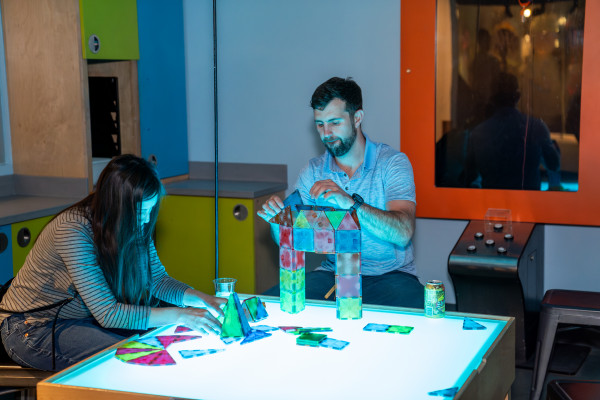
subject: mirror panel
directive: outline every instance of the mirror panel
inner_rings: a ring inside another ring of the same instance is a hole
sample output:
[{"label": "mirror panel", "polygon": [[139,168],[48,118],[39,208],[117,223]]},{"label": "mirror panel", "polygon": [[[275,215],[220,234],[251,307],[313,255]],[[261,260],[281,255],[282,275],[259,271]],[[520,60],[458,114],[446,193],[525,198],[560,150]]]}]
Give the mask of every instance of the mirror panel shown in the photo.
[{"label": "mirror panel", "polygon": [[413,166],[417,193],[417,216],[427,218],[482,219],[489,208],[511,209],[513,220],[546,223],[600,226],[600,215],[597,211],[600,194],[600,160],[596,149],[600,148],[600,136],[594,133],[600,123],[600,113],[595,109],[600,100],[600,69],[596,67],[600,61],[600,23],[600,2],[586,2],[584,28],[585,41],[582,61],[578,180],[578,191],[545,191],[533,190],[471,189],[452,187],[439,187],[435,185],[436,85],[436,39],[436,2],[414,2],[403,0],[401,7],[401,150],[408,155]]}]

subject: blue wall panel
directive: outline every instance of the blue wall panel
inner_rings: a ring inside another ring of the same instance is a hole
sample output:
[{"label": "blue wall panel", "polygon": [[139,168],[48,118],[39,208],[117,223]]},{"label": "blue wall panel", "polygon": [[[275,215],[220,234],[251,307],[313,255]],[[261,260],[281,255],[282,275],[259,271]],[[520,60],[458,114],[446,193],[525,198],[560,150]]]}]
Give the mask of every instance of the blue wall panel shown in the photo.
[{"label": "blue wall panel", "polygon": [[0,235],[5,235],[2,237],[7,239],[7,246],[4,251],[0,252],[0,285],[4,283],[13,277],[13,263],[12,254],[11,231],[11,225],[7,225],[3,226],[0,226]]},{"label": "blue wall panel", "polygon": [[187,119],[186,102],[185,57],[183,17],[183,0],[141,0],[137,4],[140,58],[138,62],[141,144],[142,157],[147,158],[152,154],[157,157],[158,167],[161,177],[177,176],[188,173]]}]

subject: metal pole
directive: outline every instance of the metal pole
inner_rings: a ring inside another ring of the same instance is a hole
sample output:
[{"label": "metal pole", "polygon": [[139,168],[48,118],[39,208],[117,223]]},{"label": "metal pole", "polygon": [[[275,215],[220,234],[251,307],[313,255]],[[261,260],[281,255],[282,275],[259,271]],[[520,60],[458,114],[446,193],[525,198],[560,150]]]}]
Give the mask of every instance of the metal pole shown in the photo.
[{"label": "metal pole", "polygon": [[215,218],[215,278],[219,278],[219,237],[218,200],[219,196],[218,187],[219,176],[218,172],[219,168],[218,157],[218,91],[217,68],[217,17],[216,0],[213,0],[213,58],[214,80],[214,155],[215,159],[214,163],[215,169],[215,196],[214,200]]}]

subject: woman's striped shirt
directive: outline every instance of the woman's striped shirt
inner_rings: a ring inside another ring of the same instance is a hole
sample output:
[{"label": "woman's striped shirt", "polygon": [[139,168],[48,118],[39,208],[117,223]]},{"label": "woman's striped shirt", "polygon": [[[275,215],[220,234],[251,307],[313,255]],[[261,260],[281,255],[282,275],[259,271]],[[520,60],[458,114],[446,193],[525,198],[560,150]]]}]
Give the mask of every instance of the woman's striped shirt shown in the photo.
[{"label": "woman's striped shirt", "polygon": [[[63,307],[60,313],[60,318],[69,319],[81,319],[93,316],[100,325],[106,328],[148,329],[150,307],[124,304],[117,301],[112,292],[97,261],[97,251],[94,242],[91,222],[81,210],[71,209],[60,214],[44,228],[27,257],[24,265],[15,278],[0,304],[0,309],[16,312],[24,312],[29,323],[44,322],[54,318],[57,308],[28,314],[29,310],[53,304],[77,294],[74,300]],[[150,246],[151,283],[155,297],[178,306],[183,306],[183,295],[188,286],[168,276],[157,255],[153,241]],[[11,314],[0,312],[0,323]]]}]

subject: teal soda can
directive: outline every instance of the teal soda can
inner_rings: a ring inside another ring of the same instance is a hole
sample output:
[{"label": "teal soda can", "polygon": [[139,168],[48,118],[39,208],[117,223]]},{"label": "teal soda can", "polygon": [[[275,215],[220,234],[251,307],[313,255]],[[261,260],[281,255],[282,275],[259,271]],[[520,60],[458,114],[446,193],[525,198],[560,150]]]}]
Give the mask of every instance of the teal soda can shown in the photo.
[{"label": "teal soda can", "polygon": [[426,317],[435,318],[443,318],[445,314],[445,288],[442,281],[436,280],[431,280],[426,283],[424,293],[424,300],[425,305],[424,310]]}]

